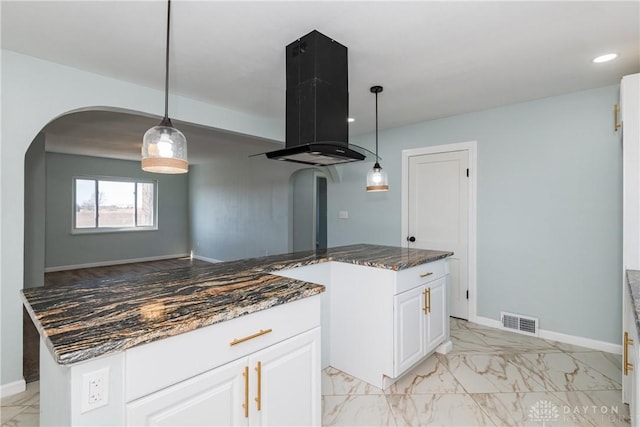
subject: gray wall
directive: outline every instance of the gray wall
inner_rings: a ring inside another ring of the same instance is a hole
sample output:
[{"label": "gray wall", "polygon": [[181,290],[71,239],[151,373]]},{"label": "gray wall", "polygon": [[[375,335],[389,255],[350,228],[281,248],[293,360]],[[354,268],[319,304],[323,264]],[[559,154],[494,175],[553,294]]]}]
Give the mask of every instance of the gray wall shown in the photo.
[{"label": "gray wall", "polygon": [[289,179],[292,173],[301,167],[288,162],[279,162],[260,157],[244,158],[221,159],[212,163],[192,166],[189,174],[191,242],[195,255],[223,261],[289,252],[290,202]]},{"label": "gray wall", "polygon": [[315,249],[315,243],[313,235],[313,218],[315,214],[314,207],[314,191],[315,181],[314,170],[310,169],[297,171],[291,178],[292,192],[292,226],[293,232],[292,236],[293,246],[293,251],[302,251]]},{"label": "gray wall", "polygon": [[44,286],[45,253],[45,226],[46,172],[45,139],[44,133],[39,133],[27,151],[25,157],[25,188],[24,211],[25,215],[24,236],[24,288]]},{"label": "gray wall", "polygon": [[[479,316],[499,320],[500,310],[539,316],[541,329],[615,343],[620,341],[621,295],[621,145],[613,129],[613,106],[618,100],[619,86],[616,85],[417,124],[381,132],[379,137],[383,168],[388,169],[391,189],[388,193],[365,193],[365,172],[372,165],[368,162],[344,166],[342,173],[342,184],[329,184],[329,246],[364,242],[395,245],[401,244],[401,153],[403,149],[476,140],[478,144],[477,292]],[[373,147],[373,135],[352,140],[356,144]],[[338,220],[338,210],[349,210],[349,220]],[[380,117],[384,124],[384,110],[392,108],[381,102]]]},{"label": "gray wall", "polygon": [[[189,253],[188,236],[188,175],[169,175],[148,173],[140,170],[140,162],[51,153],[47,153],[46,256],[46,267],[53,267],[182,254]],[[72,177],[82,176],[126,177],[158,181],[158,230],[152,231],[83,234],[71,234],[72,224]]]}]

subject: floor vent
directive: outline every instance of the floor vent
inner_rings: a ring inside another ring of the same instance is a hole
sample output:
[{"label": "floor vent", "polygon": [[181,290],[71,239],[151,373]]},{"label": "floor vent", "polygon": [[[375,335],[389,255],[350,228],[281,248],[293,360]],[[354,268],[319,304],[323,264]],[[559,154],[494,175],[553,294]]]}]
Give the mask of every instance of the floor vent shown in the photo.
[{"label": "floor vent", "polygon": [[501,321],[503,328],[513,331],[529,335],[538,336],[538,318],[526,317],[521,315],[509,313],[501,312]]}]

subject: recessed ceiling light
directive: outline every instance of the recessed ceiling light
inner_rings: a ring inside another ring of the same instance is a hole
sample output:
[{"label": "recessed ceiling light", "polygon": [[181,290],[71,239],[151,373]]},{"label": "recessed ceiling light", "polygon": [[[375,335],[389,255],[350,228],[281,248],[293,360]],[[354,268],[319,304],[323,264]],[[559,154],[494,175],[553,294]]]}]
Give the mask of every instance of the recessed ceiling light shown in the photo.
[{"label": "recessed ceiling light", "polygon": [[355,118],[349,117],[347,120],[348,123],[352,123],[355,122]]},{"label": "recessed ceiling light", "polygon": [[616,59],[618,55],[615,53],[611,53],[603,55],[602,55],[595,58],[593,60],[594,63],[601,63],[610,61]]}]

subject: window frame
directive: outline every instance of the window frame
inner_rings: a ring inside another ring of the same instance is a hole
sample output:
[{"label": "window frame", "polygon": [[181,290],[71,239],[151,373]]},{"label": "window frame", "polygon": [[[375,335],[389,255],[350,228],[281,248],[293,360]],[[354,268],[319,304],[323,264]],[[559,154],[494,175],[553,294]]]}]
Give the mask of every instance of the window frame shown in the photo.
[{"label": "window frame", "polygon": [[[96,234],[109,233],[132,232],[158,231],[158,181],[128,177],[121,177],[90,175],[77,175],[72,177],[71,183],[72,189],[72,198],[71,202],[72,206],[71,215],[71,234]],[[98,193],[97,189],[99,181],[108,181],[134,183],[134,214],[135,222],[137,222],[137,199],[138,183],[147,184],[152,184],[154,189],[153,200],[153,226],[147,226],[111,227],[98,227],[99,212]],[[76,180],[91,180],[95,181],[96,191],[94,192],[96,196],[96,222],[95,227],[88,227],[76,228]]]}]

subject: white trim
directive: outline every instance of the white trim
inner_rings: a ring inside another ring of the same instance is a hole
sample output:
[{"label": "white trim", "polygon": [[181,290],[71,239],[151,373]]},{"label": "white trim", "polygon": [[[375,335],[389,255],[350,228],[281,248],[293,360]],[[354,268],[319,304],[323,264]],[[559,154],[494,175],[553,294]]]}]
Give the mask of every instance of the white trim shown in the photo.
[{"label": "white trim", "polygon": [[189,257],[190,253],[182,253],[176,254],[159,256],[139,258],[118,260],[71,265],[50,267],[45,268],[45,273],[69,270],[98,267],[132,263],[154,261],[178,258]]},{"label": "white trim", "polygon": [[9,383],[0,385],[0,398],[4,398],[13,395],[26,391],[26,383],[24,379],[23,379]]},{"label": "white trim", "polygon": [[468,228],[468,276],[469,302],[468,313],[469,321],[476,322],[477,312],[477,200],[477,140],[457,143],[402,150],[402,167],[401,220],[401,241],[400,246],[407,247],[406,238],[408,234],[408,173],[409,157],[427,154],[441,153],[457,151],[468,151],[469,157],[469,200],[468,207],[469,211]]},{"label": "white trim", "polygon": [[[575,336],[548,330],[539,329],[539,338],[555,341],[587,348],[600,351],[616,354],[622,354],[622,345],[592,339],[583,337]],[[485,326],[507,331],[511,331],[502,327],[501,321],[479,316],[476,317],[475,323]]]},{"label": "white trim", "polygon": [[198,255],[192,255],[192,258],[211,263],[219,263],[224,261],[216,259],[215,259],[202,256]]}]

